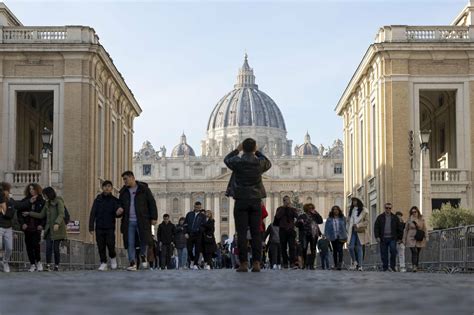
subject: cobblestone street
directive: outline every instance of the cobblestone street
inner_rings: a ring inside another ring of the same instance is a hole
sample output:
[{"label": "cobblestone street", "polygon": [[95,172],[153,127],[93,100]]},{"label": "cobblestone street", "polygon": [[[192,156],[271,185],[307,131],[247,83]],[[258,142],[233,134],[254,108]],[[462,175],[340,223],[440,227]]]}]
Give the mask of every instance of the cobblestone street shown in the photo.
[{"label": "cobblestone street", "polygon": [[153,271],[131,272],[120,271],[99,273],[94,271],[0,274],[0,315],[15,314],[210,314],[383,314],[474,314],[474,276],[465,274],[403,273],[312,271],[266,271],[259,273],[239,274],[231,270],[214,270],[210,271]]}]

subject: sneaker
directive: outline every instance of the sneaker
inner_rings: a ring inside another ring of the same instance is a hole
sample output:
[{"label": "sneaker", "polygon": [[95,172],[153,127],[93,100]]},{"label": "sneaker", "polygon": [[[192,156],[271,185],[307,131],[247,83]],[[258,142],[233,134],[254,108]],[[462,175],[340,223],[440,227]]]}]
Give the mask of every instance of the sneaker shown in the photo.
[{"label": "sneaker", "polygon": [[41,262],[37,262],[36,267],[38,272],[42,272],[43,270],[43,266]]},{"label": "sneaker", "polygon": [[43,270],[48,272],[52,271],[51,266],[50,264],[46,264],[46,268]]},{"label": "sneaker", "polygon": [[407,271],[406,268],[400,268],[400,272],[404,273],[405,272]]},{"label": "sneaker", "polygon": [[211,269],[209,265],[207,264],[204,265],[204,270],[210,270]]},{"label": "sneaker", "polygon": [[129,271],[137,271],[137,269],[136,265],[134,261],[132,261],[131,263],[130,261],[130,264],[129,268],[128,266],[126,270]]},{"label": "sneaker", "polygon": [[148,269],[149,267],[149,265],[146,259],[146,256],[142,255],[141,258],[141,268],[144,269]]},{"label": "sneaker", "polygon": [[389,272],[395,272],[393,268],[390,267],[386,270]]},{"label": "sneaker", "polygon": [[191,269],[194,270],[199,270],[199,267],[197,265],[193,265]]},{"label": "sneaker", "polygon": [[118,265],[117,264],[117,259],[115,258],[111,258],[110,261],[110,266],[112,270],[116,270]]},{"label": "sneaker", "polygon": [[59,271],[59,266],[57,265],[55,265],[53,271]]},{"label": "sneaker", "polygon": [[36,270],[36,265],[35,264],[31,264],[29,269],[28,272],[35,272]]},{"label": "sneaker", "polygon": [[8,263],[9,262],[3,262],[3,272],[8,273],[10,272],[10,267]]},{"label": "sneaker", "polygon": [[98,269],[98,271],[107,271],[108,267],[107,269],[107,264],[105,263],[101,263]]},{"label": "sneaker", "polygon": [[275,263],[272,267],[273,271],[274,270],[278,269],[277,265]]},{"label": "sneaker", "polygon": [[357,271],[363,271],[363,270],[362,266],[358,266],[357,269]]},{"label": "sneaker", "polygon": [[281,265],[277,265],[279,271],[280,269],[281,271],[282,267]]},{"label": "sneaker", "polygon": [[417,272],[418,270],[417,266],[413,266],[412,272]]}]

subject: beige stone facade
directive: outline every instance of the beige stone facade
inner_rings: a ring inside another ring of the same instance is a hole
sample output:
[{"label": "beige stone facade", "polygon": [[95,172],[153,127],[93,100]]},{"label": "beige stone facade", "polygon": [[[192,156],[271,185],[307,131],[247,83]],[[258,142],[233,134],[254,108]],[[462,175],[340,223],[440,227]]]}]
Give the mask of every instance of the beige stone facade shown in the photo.
[{"label": "beige stone facade", "polygon": [[474,0],[468,5],[450,26],[386,26],[381,28],[377,34],[375,42],[370,46],[337,105],[336,111],[344,120],[344,193],[347,201],[352,196],[358,196],[367,204],[371,214],[372,224],[385,202],[392,202],[395,210],[403,211],[407,215],[410,206],[420,204],[420,143],[418,136],[420,130],[430,130],[429,155],[424,164],[428,169],[427,183],[432,192],[422,210],[426,217],[443,202],[450,201],[472,209],[473,203],[472,180],[474,140],[472,125],[474,118]]},{"label": "beige stone facade", "polygon": [[53,133],[51,184],[64,198],[73,220],[80,220],[81,233],[69,237],[88,240],[87,225],[90,206],[100,187],[100,179],[111,179],[117,187],[121,184],[120,175],[123,170],[132,167],[133,121],[141,112],[139,105],[93,29],[85,26],[43,27],[24,27],[3,3],[0,8],[0,79],[2,86],[0,90],[0,178],[14,184],[14,196],[20,198],[24,187],[30,182],[42,182],[40,157],[42,147],[41,130],[47,126]]}]

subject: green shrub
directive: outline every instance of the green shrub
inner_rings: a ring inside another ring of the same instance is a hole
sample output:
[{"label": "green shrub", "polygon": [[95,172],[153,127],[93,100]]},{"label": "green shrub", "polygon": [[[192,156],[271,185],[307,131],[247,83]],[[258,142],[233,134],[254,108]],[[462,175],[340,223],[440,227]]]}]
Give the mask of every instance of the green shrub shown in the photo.
[{"label": "green shrub", "polygon": [[434,229],[444,229],[462,226],[470,225],[474,225],[474,212],[471,210],[457,207],[453,207],[450,203],[446,203],[441,206],[441,209],[434,209],[431,218],[431,222],[430,222]]}]

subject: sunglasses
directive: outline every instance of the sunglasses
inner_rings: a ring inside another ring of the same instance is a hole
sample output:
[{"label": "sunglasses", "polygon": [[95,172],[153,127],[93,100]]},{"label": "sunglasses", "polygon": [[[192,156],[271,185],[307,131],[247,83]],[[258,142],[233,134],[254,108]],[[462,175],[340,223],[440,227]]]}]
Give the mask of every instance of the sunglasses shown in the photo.
[{"label": "sunglasses", "polygon": [[391,211],[392,207],[385,207],[385,209],[390,209]]}]

